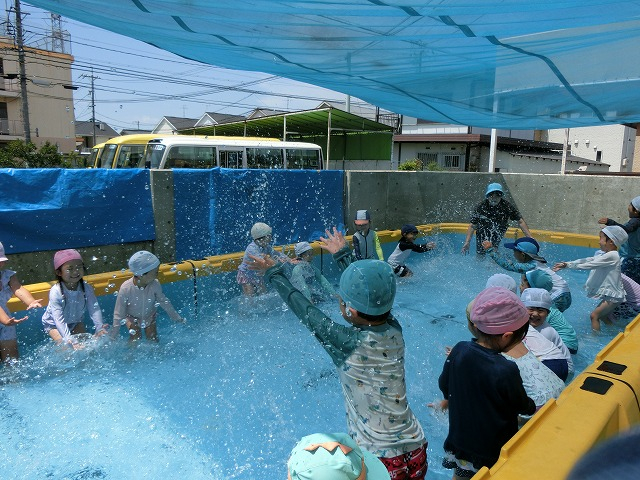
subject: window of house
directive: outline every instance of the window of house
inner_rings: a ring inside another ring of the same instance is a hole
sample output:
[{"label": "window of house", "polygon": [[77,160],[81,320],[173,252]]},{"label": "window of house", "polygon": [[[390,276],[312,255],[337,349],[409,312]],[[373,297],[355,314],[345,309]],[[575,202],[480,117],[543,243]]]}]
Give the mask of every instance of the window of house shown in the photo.
[{"label": "window of house", "polygon": [[597,151],[596,154],[596,160],[597,162],[601,162],[602,158],[602,151]]}]

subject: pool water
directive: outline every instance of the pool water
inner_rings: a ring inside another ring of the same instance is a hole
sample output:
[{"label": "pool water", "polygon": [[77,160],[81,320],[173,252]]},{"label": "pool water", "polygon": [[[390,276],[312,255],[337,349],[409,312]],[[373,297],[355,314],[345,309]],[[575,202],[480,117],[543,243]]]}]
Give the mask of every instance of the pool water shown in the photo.
[{"label": "pool water", "polygon": [[[331,360],[312,335],[273,293],[250,304],[240,298],[233,273],[199,279],[197,309],[193,305],[192,281],[163,286],[189,323],[173,324],[163,312],[159,318],[160,344],[141,342],[131,346],[123,336],[117,343],[106,338],[89,342],[83,351],[63,351],[54,347],[37,328],[41,312],[34,314],[29,326],[19,326],[22,359],[16,366],[0,368],[0,434],[4,440],[0,455],[0,479],[155,479],[162,478],[259,480],[285,478],[288,453],[300,437],[311,433],[347,430],[340,383]],[[442,397],[436,384],[443,365],[445,346],[471,338],[466,326],[465,306],[484,286],[489,276],[502,270],[491,260],[459,255],[462,235],[441,235],[429,239],[439,244],[436,252],[412,255],[408,262],[416,276],[400,280],[393,312],[402,324],[406,346],[406,374],[409,401],[429,440],[429,479],[450,479],[451,472],[441,467],[442,445],[448,429],[447,414],[428,408],[427,404]],[[588,314],[597,302],[586,298],[581,289],[588,273],[565,270],[561,272],[572,288],[573,304],[565,314],[578,332],[581,347],[574,359],[577,372],[591,364],[596,353],[624,328],[624,323],[603,327],[602,334],[591,333]],[[587,256],[595,250],[546,244],[541,248],[550,263]],[[109,322],[116,298],[103,296],[98,298]],[[337,282],[337,272],[325,254],[321,263],[330,279]],[[336,301],[319,306],[324,311],[341,322]],[[385,245],[387,255],[395,245]]]}]

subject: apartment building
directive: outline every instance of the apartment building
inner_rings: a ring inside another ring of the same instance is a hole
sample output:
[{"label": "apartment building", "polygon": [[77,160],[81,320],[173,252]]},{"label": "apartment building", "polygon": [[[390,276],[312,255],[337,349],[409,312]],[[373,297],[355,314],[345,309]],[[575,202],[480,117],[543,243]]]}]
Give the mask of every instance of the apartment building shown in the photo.
[{"label": "apartment building", "polygon": [[[57,145],[61,154],[73,151],[76,147],[71,69],[73,55],[24,46],[25,67],[27,82],[26,86],[31,140],[37,147],[47,142]],[[23,109],[23,100],[20,85],[20,73],[17,47],[11,37],[0,37],[0,145],[13,140],[25,140]]]}]

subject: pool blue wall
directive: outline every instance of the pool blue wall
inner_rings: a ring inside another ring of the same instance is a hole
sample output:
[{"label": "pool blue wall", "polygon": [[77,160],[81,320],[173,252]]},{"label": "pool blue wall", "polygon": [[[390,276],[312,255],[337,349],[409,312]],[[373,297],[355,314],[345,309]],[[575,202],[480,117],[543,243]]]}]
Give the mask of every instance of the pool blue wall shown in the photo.
[{"label": "pool blue wall", "polygon": [[275,244],[288,244],[315,239],[322,233],[327,225],[337,225],[343,222],[343,171],[333,171],[233,170],[216,168],[212,170],[197,171],[181,169],[173,170],[175,231],[175,260],[197,259],[207,256],[236,252],[244,249],[251,240],[250,229],[255,222],[265,222],[273,228]]},{"label": "pool blue wall", "polygon": [[142,170],[122,170],[14,169],[0,169],[0,239],[8,254],[125,243],[155,239],[154,220],[150,190],[150,172]]}]

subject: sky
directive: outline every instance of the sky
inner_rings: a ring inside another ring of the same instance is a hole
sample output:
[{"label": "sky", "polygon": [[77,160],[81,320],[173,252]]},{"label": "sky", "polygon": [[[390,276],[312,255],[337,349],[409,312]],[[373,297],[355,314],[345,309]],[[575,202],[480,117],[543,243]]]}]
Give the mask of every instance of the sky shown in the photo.
[{"label": "sky", "polygon": [[[65,52],[74,55],[72,82],[78,89],[73,92],[76,121],[92,119],[91,94],[92,76],[95,101],[95,118],[108,124],[117,131],[124,129],[152,130],[164,116],[199,118],[206,112],[243,115],[257,108],[291,111],[314,108],[323,100],[345,101],[345,95],[318,87],[259,72],[246,72],[226,69],[191,61],[133,39],[62,17],[62,30],[68,32],[70,41],[65,43]],[[51,30],[51,14],[21,2],[25,45],[36,46]],[[4,0],[3,26],[14,23],[14,13],[6,14],[14,4],[14,0]]]}]

